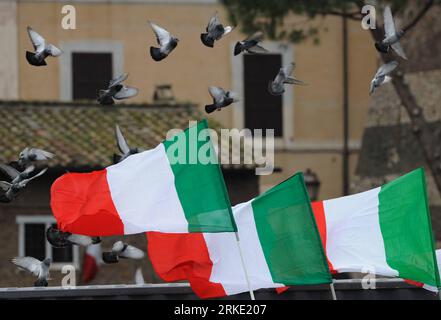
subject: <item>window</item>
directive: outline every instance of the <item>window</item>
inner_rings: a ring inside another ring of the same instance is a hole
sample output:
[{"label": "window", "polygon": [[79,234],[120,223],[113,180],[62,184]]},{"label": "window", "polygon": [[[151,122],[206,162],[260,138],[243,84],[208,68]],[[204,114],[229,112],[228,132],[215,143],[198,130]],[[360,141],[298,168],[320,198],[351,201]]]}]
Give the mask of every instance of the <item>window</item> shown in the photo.
[{"label": "window", "polygon": [[65,53],[59,57],[60,61],[60,99],[66,101],[78,99],[96,99],[98,90],[106,87],[111,79],[123,73],[124,71],[123,64],[124,60],[123,53],[123,44],[118,41],[112,41],[100,40],[92,41],[87,40],[83,41],[73,41],[61,42],[60,47]]},{"label": "window", "polygon": [[112,53],[83,53],[73,52],[72,54],[73,98],[74,100],[79,99],[96,99],[98,90],[106,88],[112,76]]},{"label": "window", "polygon": [[[268,85],[276,76],[281,66],[285,66],[295,61],[293,45],[274,42],[264,42],[262,45],[271,53],[260,55],[243,54],[232,58],[231,68],[232,78],[232,90],[238,94],[240,101],[236,103],[233,109],[234,114],[233,119],[235,128],[241,129],[245,128],[254,129],[274,129],[275,141],[275,145],[276,149],[289,148],[293,146],[294,118],[293,114],[294,102],[294,86],[285,86],[285,93],[281,96],[272,96],[268,91]],[[235,43],[231,43],[233,50]]]},{"label": "window", "polygon": [[282,96],[273,96],[268,91],[268,84],[278,71],[282,64],[282,58],[280,54],[252,55],[248,54],[243,56],[244,62],[244,90],[245,120],[245,127],[251,129],[274,129],[274,133],[275,137],[283,137]]},{"label": "window", "polygon": [[46,231],[55,221],[52,216],[17,216],[16,221],[19,228],[19,251],[18,256],[30,256],[40,260],[51,257],[52,261],[51,269],[57,270],[61,269],[64,264],[73,264],[77,270],[79,267],[79,250],[77,246],[69,246],[65,248],[53,248],[46,240]]}]

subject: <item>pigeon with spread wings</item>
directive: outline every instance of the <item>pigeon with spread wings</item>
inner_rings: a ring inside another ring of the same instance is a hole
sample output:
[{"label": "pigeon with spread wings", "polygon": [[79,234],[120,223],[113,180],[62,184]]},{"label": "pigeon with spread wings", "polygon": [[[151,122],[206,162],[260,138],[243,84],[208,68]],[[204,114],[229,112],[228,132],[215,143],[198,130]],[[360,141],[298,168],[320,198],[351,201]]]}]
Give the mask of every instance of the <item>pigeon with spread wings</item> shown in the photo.
[{"label": "pigeon with spread wings", "polygon": [[16,257],[12,259],[12,263],[14,264],[22,270],[24,270],[36,276],[38,280],[34,284],[34,286],[39,287],[48,285],[49,274],[49,270],[51,263],[51,259],[47,258],[42,261],[32,257]]},{"label": "pigeon with spread wings", "polygon": [[217,11],[210,19],[208,24],[206,28],[206,33],[202,33],[200,37],[202,42],[205,46],[213,48],[214,46],[214,42],[219,40],[224,36],[229,33],[233,30],[233,27],[229,26],[223,26],[218,16],[218,15]]},{"label": "pigeon with spread wings", "polygon": [[128,78],[128,74],[125,73],[110,81],[107,89],[99,90],[97,100],[100,104],[105,105],[111,105],[115,103],[114,99],[118,100],[122,100],[132,98],[138,94],[138,89],[133,87],[123,85],[122,82]]},{"label": "pigeon with spread wings", "polygon": [[160,61],[166,58],[176,47],[179,41],[179,39],[175,37],[165,29],[151,22],[149,23],[155,34],[159,48],[151,46],[150,51],[151,57],[156,61]]},{"label": "pigeon with spread wings", "polygon": [[208,113],[212,113],[216,110],[220,111],[221,109],[230,105],[235,102],[239,101],[235,93],[231,91],[226,91],[220,87],[210,86],[208,90],[210,94],[213,99],[213,103],[210,105],[206,105],[204,110]]},{"label": "pigeon with spread wings", "polygon": [[291,63],[291,64],[285,67],[281,68],[280,69],[275,79],[274,80],[269,82],[268,89],[271,95],[282,95],[285,91],[284,86],[285,84],[302,85],[306,85],[303,81],[299,80],[292,76],[292,74],[295,68],[295,63]]},{"label": "pigeon with spread wings", "polygon": [[263,33],[259,31],[249,37],[245,39],[242,41],[237,42],[234,48],[234,55],[236,56],[243,52],[254,54],[264,54],[269,52],[268,50],[259,45],[263,38]]},{"label": "pigeon with spread wings", "polygon": [[30,27],[28,25],[27,30],[30,39],[33,45],[35,52],[26,51],[26,58],[29,63],[34,66],[43,66],[47,65],[45,59],[49,56],[56,57],[60,56],[63,52],[62,50],[52,44],[46,43],[46,40],[38,33]]},{"label": "pigeon with spread wings", "polygon": [[394,19],[391,10],[390,6],[387,6],[384,11],[384,21],[385,37],[383,41],[375,44],[376,49],[380,52],[384,53],[388,53],[391,48],[402,58],[407,60],[407,57],[400,43],[400,39],[404,36],[405,32],[402,30],[397,31]]}]

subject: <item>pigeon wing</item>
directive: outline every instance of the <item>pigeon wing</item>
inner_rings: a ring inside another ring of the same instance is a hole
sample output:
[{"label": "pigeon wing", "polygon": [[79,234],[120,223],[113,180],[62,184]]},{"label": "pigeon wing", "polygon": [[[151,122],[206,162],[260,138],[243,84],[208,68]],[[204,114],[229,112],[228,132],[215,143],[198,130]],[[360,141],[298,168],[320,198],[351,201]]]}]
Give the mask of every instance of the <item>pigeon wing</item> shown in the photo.
[{"label": "pigeon wing", "polygon": [[19,177],[20,172],[14,168],[8,165],[1,163],[0,164],[0,170],[12,179],[15,179],[18,175]]},{"label": "pigeon wing", "polygon": [[286,77],[288,77],[292,74],[294,70],[296,65],[294,64],[296,63],[291,63],[291,64],[283,68],[283,71]]},{"label": "pigeon wing", "polygon": [[169,43],[171,38],[171,34],[168,31],[161,27],[151,22],[149,22],[156,36],[158,44],[162,47],[164,47]]},{"label": "pigeon wing", "polygon": [[4,192],[8,191],[12,185],[8,182],[4,181],[0,181],[0,189]]},{"label": "pigeon wing", "polygon": [[244,41],[255,41],[260,42],[263,38],[263,33],[264,32],[258,31],[256,32],[245,39]]},{"label": "pigeon wing", "polygon": [[395,61],[391,61],[393,62],[390,62],[381,66],[377,72],[378,73],[374,76],[377,77],[375,78],[385,76],[389,74],[393,71],[398,67],[399,63]]},{"label": "pigeon wing", "polygon": [[133,87],[125,86],[123,88],[113,95],[114,98],[118,100],[120,100],[130,98],[136,96],[138,93],[138,89]]},{"label": "pigeon wing", "polygon": [[46,48],[46,50],[51,56],[56,57],[60,56],[63,52],[62,50],[55,46],[51,44],[49,44]]},{"label": "pigeon wing", "polygon": [[268,50],[259,45],[256,45],[248,49],[249,52],[257,54],[264,54],[269,52]]},{"label": "pigeon wing", "polygon": [[18,266],[18,267],[31,273],[38,277],[40,275],[41,271],[41,261],[35,258],[31,257],[17,257],[12,259],[12,263],[13,263]]},{"label": "pigeon wing", "polygon": [[392,14],[390,6],[387,6],[384,11],[383,16],[384,14],[384,26],[386,38],[392,36],[396,34],[396,31],[394,19]]},{"label": "pigeon wing", "polygon": [[133,259],[140,259],[144,258],[145,254],[143,251],[133,246],[129,245],[128,244],[126,248],[123,252],[119,253],[120,258],[121,257]]},{"label": "pigeon wing", "polygon": [[32,151],[36,156],[36,160],[39,161],[48,160],[46,159],[53,158],[55,156],[54,154],[44,150],[40,149],[32,149]]},{"label": "pigeon wing", "polygon": [[213,16],[211,16],[207,26],[206,31],[209,33],[211,33],[216,30],[216,27],[221,24],[218,15],[217,11]]},{"label": "pigeon wing", "polygon": [[122,154],[126,154],[130,152],[130,148],[120,129],[121,128],[117,125],[116,124],[115,131],[115,135],[117,140],[117,144],[118,148]]},{"label": "pigeon wing", "polygon": [[391,46],[396,53],[402,58],[406,60],[408,60],[408,59],[400,43],[401,42],[397,42],[391,45]]},{"label": "pigeon wing", "polygon": [[116,85],[120,84],[128,78],[128,73],[125,73],[116,78],[111,80],[109,83],[109,88],[110,88]]},{"label": "pigeon wing", "polygon": [[226,26],[224,29],[224,31],[223,36],[224,36],[229,33],[234,29],[232,26]]},{"label": "pigeon wing", "polygon": [[211,96],[215,102],[220,101],[223,99],[226,93],[225,94],[225,90],[219,87],[210,86],[208,89],[209,92]]},{"label": "pigeon wing", "polygon": [[43,175],[48,169],[49,168],[44,168],[44,169],[40,171],[40,172],[33,176],[27,179],[22,180],[20,183],[20,184],[24,186],[29,182],[32,180],[37,178]]},{"label": "pigeon wing", "polygon": [[31,41],[33,45],[36,52],[42,52],[45,48],[45,39],[38,33],[30,27],[27,27],[27,31]]},{"label": "pigeon wing", "polygon": [[75,234],[70,234],[67,239],[71,242],[75,244],[80,245],[85,247],[92,244],[92,238],[88,236],[81,235]]},{"label": "pigeon wing", "polygon": [[285,79],[284,83],[288,84],[301,85],[306,85],[306,83],[302,81],[292,77],[289,77]]}]

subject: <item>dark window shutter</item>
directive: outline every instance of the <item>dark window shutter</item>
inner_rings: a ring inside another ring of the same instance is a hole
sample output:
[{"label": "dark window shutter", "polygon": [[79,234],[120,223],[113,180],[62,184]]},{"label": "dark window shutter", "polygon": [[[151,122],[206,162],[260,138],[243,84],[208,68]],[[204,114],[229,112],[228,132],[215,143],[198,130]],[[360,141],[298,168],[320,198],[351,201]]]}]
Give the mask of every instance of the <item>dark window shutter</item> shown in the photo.
[{"label": "dark window shutter", "polygon": [[30,224],[25,224],[25,256],[30,256],[40,260],[46,259],[45,245],[46,246],[45,228],[45,224],[28,223]]},{"label": "dark window shutter", "polygon": [[105,89],[112,78],[112,53],[73,53],[72,56],[73,92],[72,96],[74,100],[79,99],[96,99],[98,90]]},{"label": "dark window shutter", "polygon": [[282,101],[282,96],[273,96],[268,91],[268,83],[274,79],[278,72],[281,66],[282,58],[280,54],[266,54],[264,55],[244,55],[244,95],[245,117],[245,127],[251,129],[274,129],[275,136],[279,137],[283,136],[283,124]]}]

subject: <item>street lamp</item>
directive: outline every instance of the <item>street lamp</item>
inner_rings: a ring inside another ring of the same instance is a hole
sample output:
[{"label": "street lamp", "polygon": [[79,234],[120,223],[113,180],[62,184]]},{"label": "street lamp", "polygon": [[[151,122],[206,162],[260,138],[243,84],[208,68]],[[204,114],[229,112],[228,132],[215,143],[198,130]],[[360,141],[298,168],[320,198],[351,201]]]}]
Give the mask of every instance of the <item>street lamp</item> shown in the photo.
[{"label": "street lamp", "polygon": [[318,198],[319,191],[321,183],[319,179],[318,178],[317,174],[310,169],[308,168],[304,174],[304,179],[311,201],[316,201]]}]

